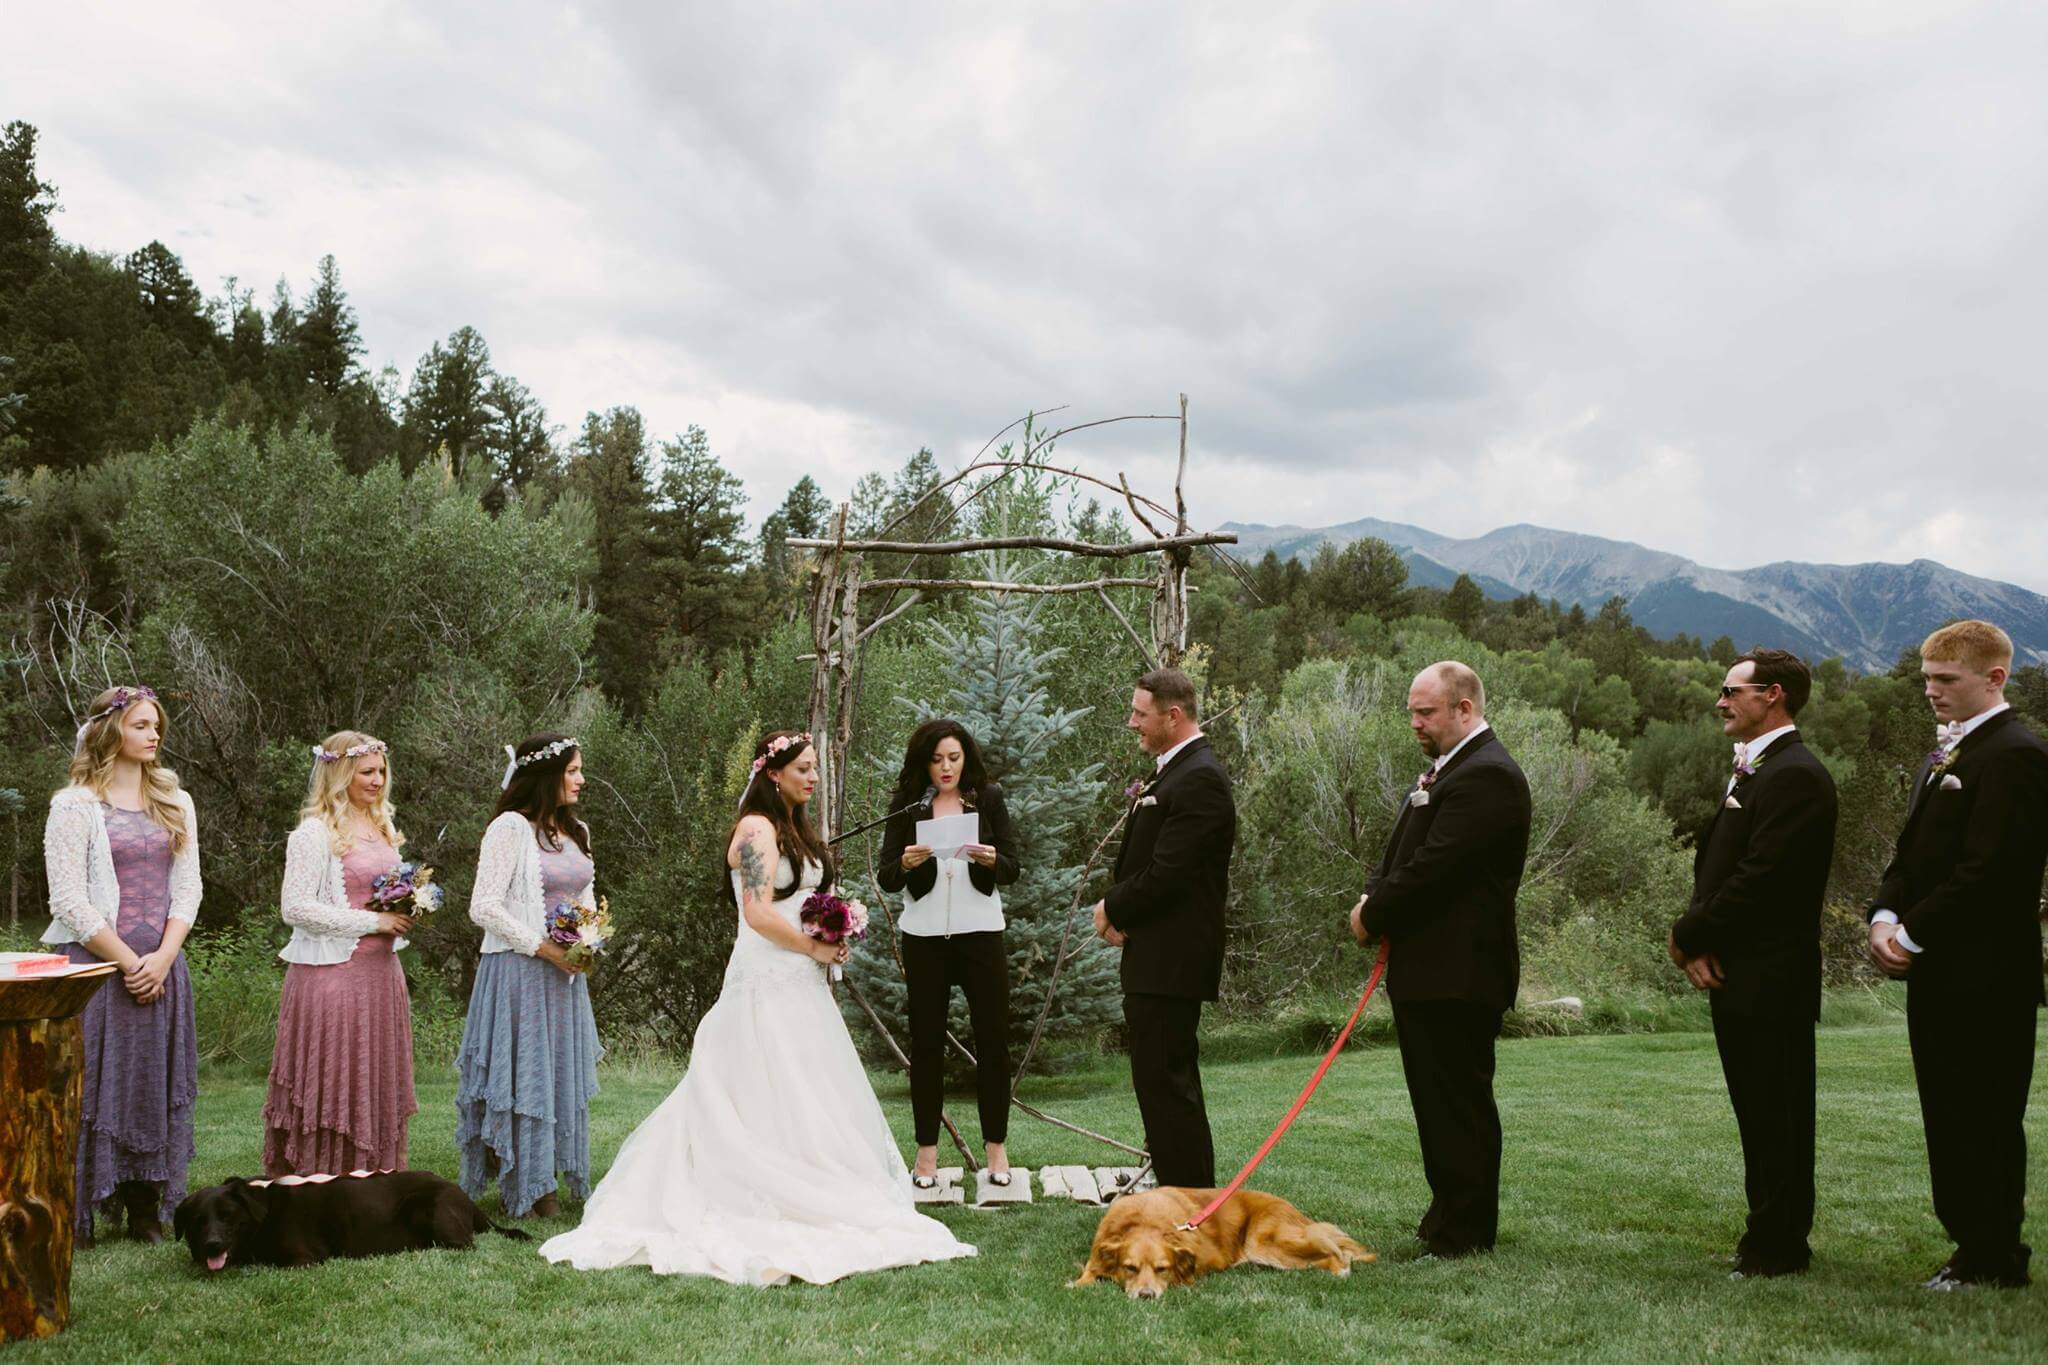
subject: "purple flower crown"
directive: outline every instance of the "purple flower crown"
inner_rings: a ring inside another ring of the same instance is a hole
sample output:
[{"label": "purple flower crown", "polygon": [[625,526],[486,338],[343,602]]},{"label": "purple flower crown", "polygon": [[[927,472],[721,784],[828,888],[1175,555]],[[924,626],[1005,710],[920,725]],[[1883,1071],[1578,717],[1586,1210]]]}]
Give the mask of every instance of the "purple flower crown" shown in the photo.
[{"label": "purple flower crown", "polygon": [[105,717],[122,711],[135,702],[143,700],[158,702],[158,693],[146,686],[130,688],[123,686],[115,689],[112,697],[102,709],[89,715],[85,723],[89,725]]}]

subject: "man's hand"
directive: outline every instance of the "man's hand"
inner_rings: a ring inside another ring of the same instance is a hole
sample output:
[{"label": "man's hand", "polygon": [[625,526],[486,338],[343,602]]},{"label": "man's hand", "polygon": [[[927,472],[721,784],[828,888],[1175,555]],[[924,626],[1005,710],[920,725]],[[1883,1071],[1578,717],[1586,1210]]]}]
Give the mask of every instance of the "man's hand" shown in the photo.
[{"label": "man's hand", "polygon": [[1368,897],[1362,894],[1349,915],[1349,927],[1355,941],[1362,946],[1368,944],[1372,938],[1364,923],[1363,914]]},{"label": "man's hand", "polygon": [[1674,966],[1685,969],[1688,961],[1686,954],[1680,949],[1675,940],[1675,930],[1667,934],[1667,953]]},{"label": "man's hand", "polygon": [[1099,902],[1095,906],[1093,912],[1094,929],[1097,935],[1113,947],[1122,948],[1127,941],[1127,936],[1111,924],[1106,913],[1106,902]]},{"label": "man's hand", "polygon": [[1723,971],[1716,954],[1709,952],[1687,959],[1683,965],[1689,979],[1696,989],[1705,990],[1719,989],[1724,983]]},{"label": "man's hand", "polygon": [[1896,942],[1899,926],[1891,922],[1872,922],[1869,932],[1869,951],[1873,963],[1886,977],[1905,978],[1911,963],[1911,955],[1900,948]]}]

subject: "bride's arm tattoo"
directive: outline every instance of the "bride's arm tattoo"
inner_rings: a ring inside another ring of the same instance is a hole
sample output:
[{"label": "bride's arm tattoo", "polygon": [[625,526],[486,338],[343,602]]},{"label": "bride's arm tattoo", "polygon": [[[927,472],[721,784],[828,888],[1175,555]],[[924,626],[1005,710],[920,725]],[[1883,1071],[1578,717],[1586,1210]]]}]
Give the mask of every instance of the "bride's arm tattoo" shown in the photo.
[{"label": "bride's arm tattoo", "polygon": [[741,879],[745,895],[752,896],[767,891],[771,885],[764,858],[752,841],[741,843],[739,854],[741,865]]}]

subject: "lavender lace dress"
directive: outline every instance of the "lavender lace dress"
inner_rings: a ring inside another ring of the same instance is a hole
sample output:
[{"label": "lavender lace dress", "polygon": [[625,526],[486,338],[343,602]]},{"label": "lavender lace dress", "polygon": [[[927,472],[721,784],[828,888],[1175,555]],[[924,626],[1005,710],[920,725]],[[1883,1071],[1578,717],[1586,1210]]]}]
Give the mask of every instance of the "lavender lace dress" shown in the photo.
[{"label": "lavender lace dress", "polygon": [[[590,1191],[588,1105],[598,1090],[596,1066],[601,1054],[585,974],[569,975],[542,959],[509,951],[484,954],[479,962],[458,1060],[459,1084],[457,1099],[461,1184],[474,1199],[483,1197],[494,1157],[503,1202],[510,1216],[524,1217],[540,1199],[562,1185],[573,1199],[584,1199]],[[539,846],[544,905],[573,900],[592,881],[593,862],[571,841],[558,851]]]},{"label": "lavender lace dress", "polygon": [[[330,965],[295,963],[288,968],[281,999],[277,1042],[265,1108],[264,1166],[271,1176],[394,1170],[406,1167],[409,1117],[416,1112],[409,994],[390,934],[363,935],[348,961]],[[349,906],[366,910],[373,880],[401,860],[397,850],[382,839],[360,842],[341,858]]]},{"label": "lavender lace dress", "polygon": [[[185,1197],[187,1167],[195,1152],[193,1120],[197,1058],[193,987],[182,952],[167,975],[163,996],[149,1005],[138,1005],[117,976],[96,991],[82,1016],[85,1049],[83,1098],[76,1166],[75,1222],[79,1236],[91,1235],[94,1209],[104,1203],[110,1216],[119,1202],[111,1198],[119,1184],[145,1181],[161,1193],[160,1222]],[[115,931],[132,950],[144,955],[162,946],[170,905],[171,836],[146,814],[102,805],[120,897]],[[71,961],[88,963],[100,960],[80,943],[65,947]]]}]

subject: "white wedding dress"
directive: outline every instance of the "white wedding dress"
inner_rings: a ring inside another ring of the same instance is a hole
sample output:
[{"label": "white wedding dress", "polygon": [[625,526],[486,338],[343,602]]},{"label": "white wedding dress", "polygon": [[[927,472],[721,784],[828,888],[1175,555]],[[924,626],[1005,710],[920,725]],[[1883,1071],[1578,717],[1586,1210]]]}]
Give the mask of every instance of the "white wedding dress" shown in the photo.
[{"label": "white wedding dress", "polygon": [[[855,1273],[975,1255],[944,1224],[915,1212],[908,1173],[827,983],[826,968],[808,956],[777,946],[748,926],[742,914],[720,997],[700,1022],[686,1073],[671,1095],[631,1134],[588,1202],[581,1226],[542,1244],[541,1255],[585,1270],[644,1264],[657,1273],[707,1275],[733,1283],[768,1285],[798,1279],[823,1284]],[[804,896],[794,893],[773,907],[794,924]],[[807,863],[803,886],[816,887],[822,870]],[[786,857],[778,868],[777,884],[792,876]]]}]

